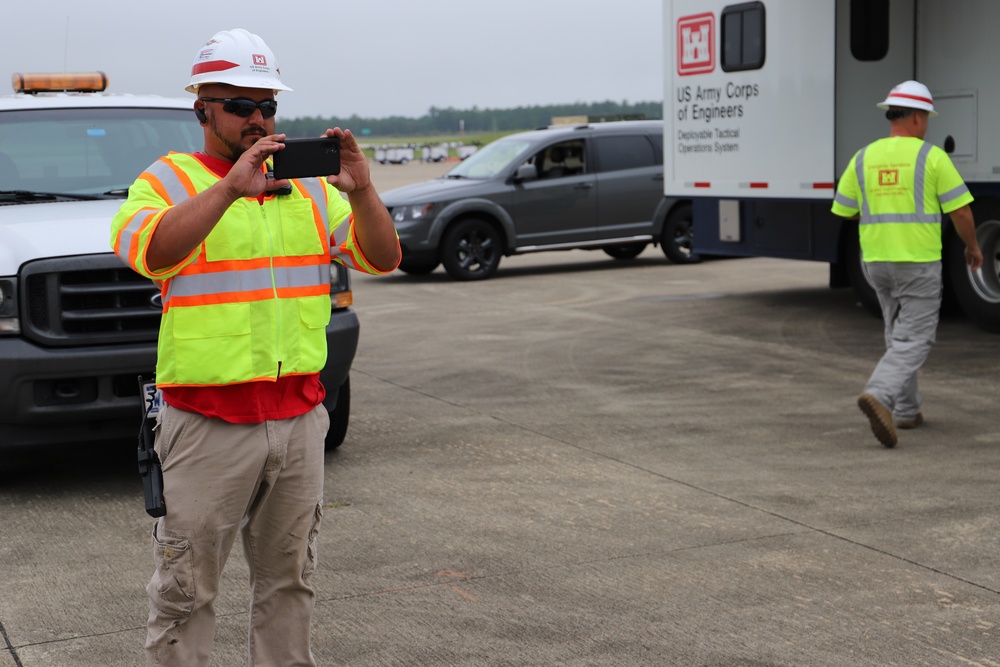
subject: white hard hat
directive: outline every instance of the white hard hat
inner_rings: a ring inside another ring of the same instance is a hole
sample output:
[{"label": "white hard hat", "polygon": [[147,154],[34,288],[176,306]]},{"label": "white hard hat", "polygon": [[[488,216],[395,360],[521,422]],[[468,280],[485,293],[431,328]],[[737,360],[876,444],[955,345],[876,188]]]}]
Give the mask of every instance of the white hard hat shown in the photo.
[{"label": "white hard hat", "polygon": [[927,111],[931,117],[939,115],[934,109],[932,96],[929,90],[925,85],[913,80],[908,80],[899,84],[892,89],[886,99],[876,106],[881,109],[887,109],[891,107],[897,107],[912,108]]},{"label": "white hard hat", "polygon": [[239,87],[271,89],[276,93],[282,90],[293,90],[281,83],[279,69],[275,56],[260,37],[243,29],[235,29],[217,32],[198,52],[192,66],[190,83],[186,88],[187,92],[197,93],[199,86],[210,83],[228,84]]}]

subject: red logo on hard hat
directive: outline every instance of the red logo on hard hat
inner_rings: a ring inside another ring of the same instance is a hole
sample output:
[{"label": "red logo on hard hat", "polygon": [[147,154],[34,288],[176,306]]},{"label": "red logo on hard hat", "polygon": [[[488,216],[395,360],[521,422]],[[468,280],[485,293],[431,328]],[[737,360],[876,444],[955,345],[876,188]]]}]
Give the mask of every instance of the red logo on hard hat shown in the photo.
[{"label": "red logo on hard hat", "polygon": [[678,74],[682,76],[696,74],[708,73],[714,70],[715,64],[714,44],[715,38],[715,22],[713,13],[704,13],[696,15],[681,17],[677,22],[677,60]]},{"label": "red logo on hard hat", "polygon": [[267,61],[265,55],[261,54],[254,54],[252,55],[254,65],[262,66],[267,67]]}]

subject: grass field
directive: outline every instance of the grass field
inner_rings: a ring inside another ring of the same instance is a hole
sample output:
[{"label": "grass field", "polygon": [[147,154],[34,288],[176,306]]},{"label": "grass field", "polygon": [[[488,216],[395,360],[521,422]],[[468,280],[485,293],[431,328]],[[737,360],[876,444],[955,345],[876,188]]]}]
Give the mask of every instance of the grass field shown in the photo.
[{"label": "grass field", "polygon": [[[502,132],[495,133],[456,134],[438,135],[430,135],[406,137],[395,136],[391,137],[380,137],[374,136],[358,137],[360,144],[368,157],[373,157],[375,146],[403,146],[416,148],[418,155],[421,148],[446,144],[450,146],[460,145],[474,145],[480,147],[510,133]],[[455,150],[452,149],[448,151],[451,156],[455,156]]]}]

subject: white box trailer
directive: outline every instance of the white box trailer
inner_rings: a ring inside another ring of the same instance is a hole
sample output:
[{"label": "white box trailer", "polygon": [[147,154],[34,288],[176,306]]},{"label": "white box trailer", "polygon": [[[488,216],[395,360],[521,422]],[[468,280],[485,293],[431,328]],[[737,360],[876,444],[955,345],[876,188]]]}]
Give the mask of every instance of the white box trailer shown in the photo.
[{"label": "white box trailer", "polygon": [[736,3],[719,0],[664,0],[664,58],[665,196],[691,200],[693,252],[708,255],[765,256],[830,262],[831,287],[853,286],[864,304],[877,313],[877,300],[860,263],[856,223],[835,218],[829,211],[837,180],[856,150],[889,132],[884,113],[875,107],[896,83],[915,78],[930,87],[940,116],[930,120],[927,140],[947,150],[976,199],[973,208],[985,260],[982,271],[970,272],[963,262],[963,245],[949,224],[944,225],[946,296],[984,329],[1000,333],[1000,133],[991,119],[1000,118],[1000,42],[993,33],[1000,20],[1000,2],[985,0],[772,0]]}]

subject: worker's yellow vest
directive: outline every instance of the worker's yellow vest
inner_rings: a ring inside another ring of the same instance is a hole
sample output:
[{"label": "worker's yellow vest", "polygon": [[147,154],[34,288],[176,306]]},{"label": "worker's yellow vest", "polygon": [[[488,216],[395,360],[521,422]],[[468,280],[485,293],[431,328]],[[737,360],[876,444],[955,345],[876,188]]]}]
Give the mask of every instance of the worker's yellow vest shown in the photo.
[{"label": "worker's yellow vest", "polygon": [[931,262],[940,260],[942,246],[941,233],[942,211],[951,212],[972,201],[972,197],[947,154],[939,148],[916,138],[908,137],[888,137],[877,141],[860,150],[851,161],[839,183],[832,210],[835,214],[847,217],[860,213],[859,226],[860,240],[864,261]]},{"label": "worker's yellow vest", "polygon": [[[220,179],[191,155],[171,153],[146,170],[130,189],[129,200],[112,222],[112,244],[118,254],[138,271],[161,283],[164,306],[159,335],[156,374],[158,386],[215,386],[275,379],[279,376],[316,373],[324,367],[327,353],[325,329],[331,318],[329,211],[351,212],[348,204],[330,191],[322,179],[293,180],[293,194],[266,198],[262,206],[256,198],[243,198],[232,205],[202,244],[177,266],[157,273],[144,264],[149,238],[167,208],[205,190]],[[348,223],[335,228],[333,243],[343,242],[336,236],[350,234]],[[332,195],[344,205],[329,203]]]}]

